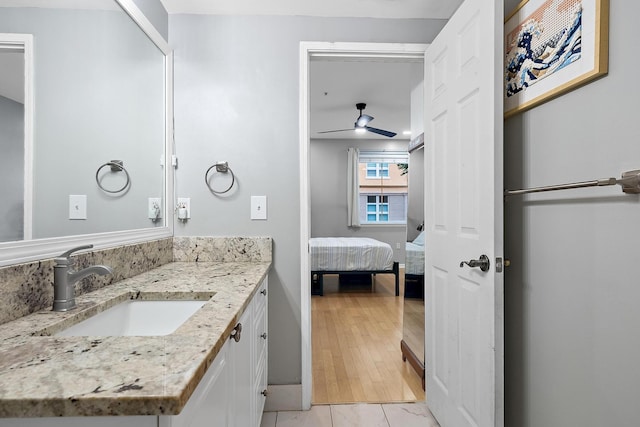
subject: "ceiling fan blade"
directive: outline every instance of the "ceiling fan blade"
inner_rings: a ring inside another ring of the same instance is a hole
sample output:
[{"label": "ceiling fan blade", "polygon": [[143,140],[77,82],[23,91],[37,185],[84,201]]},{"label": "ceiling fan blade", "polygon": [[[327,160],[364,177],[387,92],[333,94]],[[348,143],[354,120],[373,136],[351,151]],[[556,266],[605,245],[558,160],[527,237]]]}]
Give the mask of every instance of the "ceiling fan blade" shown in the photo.
[{"label": "ceiling fan blade", "polygon": [[370,132],[374,133],[388,137],[393,137],[397,135],[397,133],[385,130],[375,128],[367,126],[365,126],[365,129]]},{"label": "ceiling fan blade", "polygon": [[355,123],[355,127],[361,127],[359,128],[365,127],[368,123],[374,119],[374,117],[365,114],[361,114],[358,118]]},{"label": "ceiling fan blade", "polygon": [[325,131],[321,131],[315,132],[319,134],[330,133],[339,132],[348,131],[352,131],[355,129],[351,128],[349,129],[333,130]]}]

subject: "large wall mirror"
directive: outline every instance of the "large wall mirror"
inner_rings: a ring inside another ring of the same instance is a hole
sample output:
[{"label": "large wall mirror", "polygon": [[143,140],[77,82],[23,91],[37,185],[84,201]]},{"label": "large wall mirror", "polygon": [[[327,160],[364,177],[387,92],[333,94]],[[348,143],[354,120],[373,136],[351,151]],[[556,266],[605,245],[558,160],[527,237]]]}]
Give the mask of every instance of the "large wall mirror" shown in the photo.
[{"label": "large wall mirror", "polygon": [[[3,153],[2,186],[0,193],[5,201],[0,209],[0,266],[57,254],[59,250],[76,244],[93,243],[97,248],[172,235],[172,217],[167,205],[171,204],[171,167],[164,166],[171,153],[172,99],[171,52],[167,44],[131,0],[86,0],[10,1],[0,0],[0,122],[0,147]],[[159,212],[151,219],[150,200],[157,202]],[[122,168],[112,165],[113,160],[122,161]]]},{"label": "large wall mirror", "polygon": [[424,180],[425,176],[424,163],[424,133],[411,140],[409,151],[409,185],[406,253],[405,264],[405,281],[403,305],[403,338],[401,342],[401,348],[403,359],[408,361],[422,379],[423,390],[425,386],[425,330],[424,275],[425,264],[424,251]]}]

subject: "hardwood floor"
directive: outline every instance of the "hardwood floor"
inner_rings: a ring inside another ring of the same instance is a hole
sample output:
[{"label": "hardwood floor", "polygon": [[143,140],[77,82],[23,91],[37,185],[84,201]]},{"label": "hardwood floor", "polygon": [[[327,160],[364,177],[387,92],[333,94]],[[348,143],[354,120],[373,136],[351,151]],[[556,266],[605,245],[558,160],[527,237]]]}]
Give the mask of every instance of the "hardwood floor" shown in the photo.
[{"label": "hardwood floor", "polygon": [[375,293],[370,287],[348,288],[338,286],[338,276],[324,276],[325,295],[312,297],[312,314],[313,404],[330,404],[364,402],[373,403],[423,401],[425,397],[420,378],[408,363],[403,362],[401,351],[403,298],[394,296],[393,275],[375,275]]}]

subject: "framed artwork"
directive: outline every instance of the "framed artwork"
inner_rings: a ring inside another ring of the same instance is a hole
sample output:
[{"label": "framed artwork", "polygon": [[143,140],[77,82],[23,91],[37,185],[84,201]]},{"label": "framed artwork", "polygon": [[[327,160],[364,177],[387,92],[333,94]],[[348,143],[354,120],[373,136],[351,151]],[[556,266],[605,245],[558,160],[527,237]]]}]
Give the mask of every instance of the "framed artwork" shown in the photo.
[{"label": "framed artwork", "polygon": [[524,111],[574,89],[608,73],[608,36],[609,0],[524,0],[518,6],[505,20],[504,37],[504,114],[505,118]]}]

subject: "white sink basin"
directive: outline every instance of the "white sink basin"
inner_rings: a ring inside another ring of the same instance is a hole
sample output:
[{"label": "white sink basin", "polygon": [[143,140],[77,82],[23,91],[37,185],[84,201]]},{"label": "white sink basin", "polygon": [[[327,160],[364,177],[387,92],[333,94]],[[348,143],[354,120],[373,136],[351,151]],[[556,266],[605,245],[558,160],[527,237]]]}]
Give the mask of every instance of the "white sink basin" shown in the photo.
[{"label": "white sink basin", "polygon": [[200,308],[204,305],[207,301],[183,300],[166,300],[160,301],[138,300],[127,300],[59,332],[54,336],[159,336],[171,334]]}]

